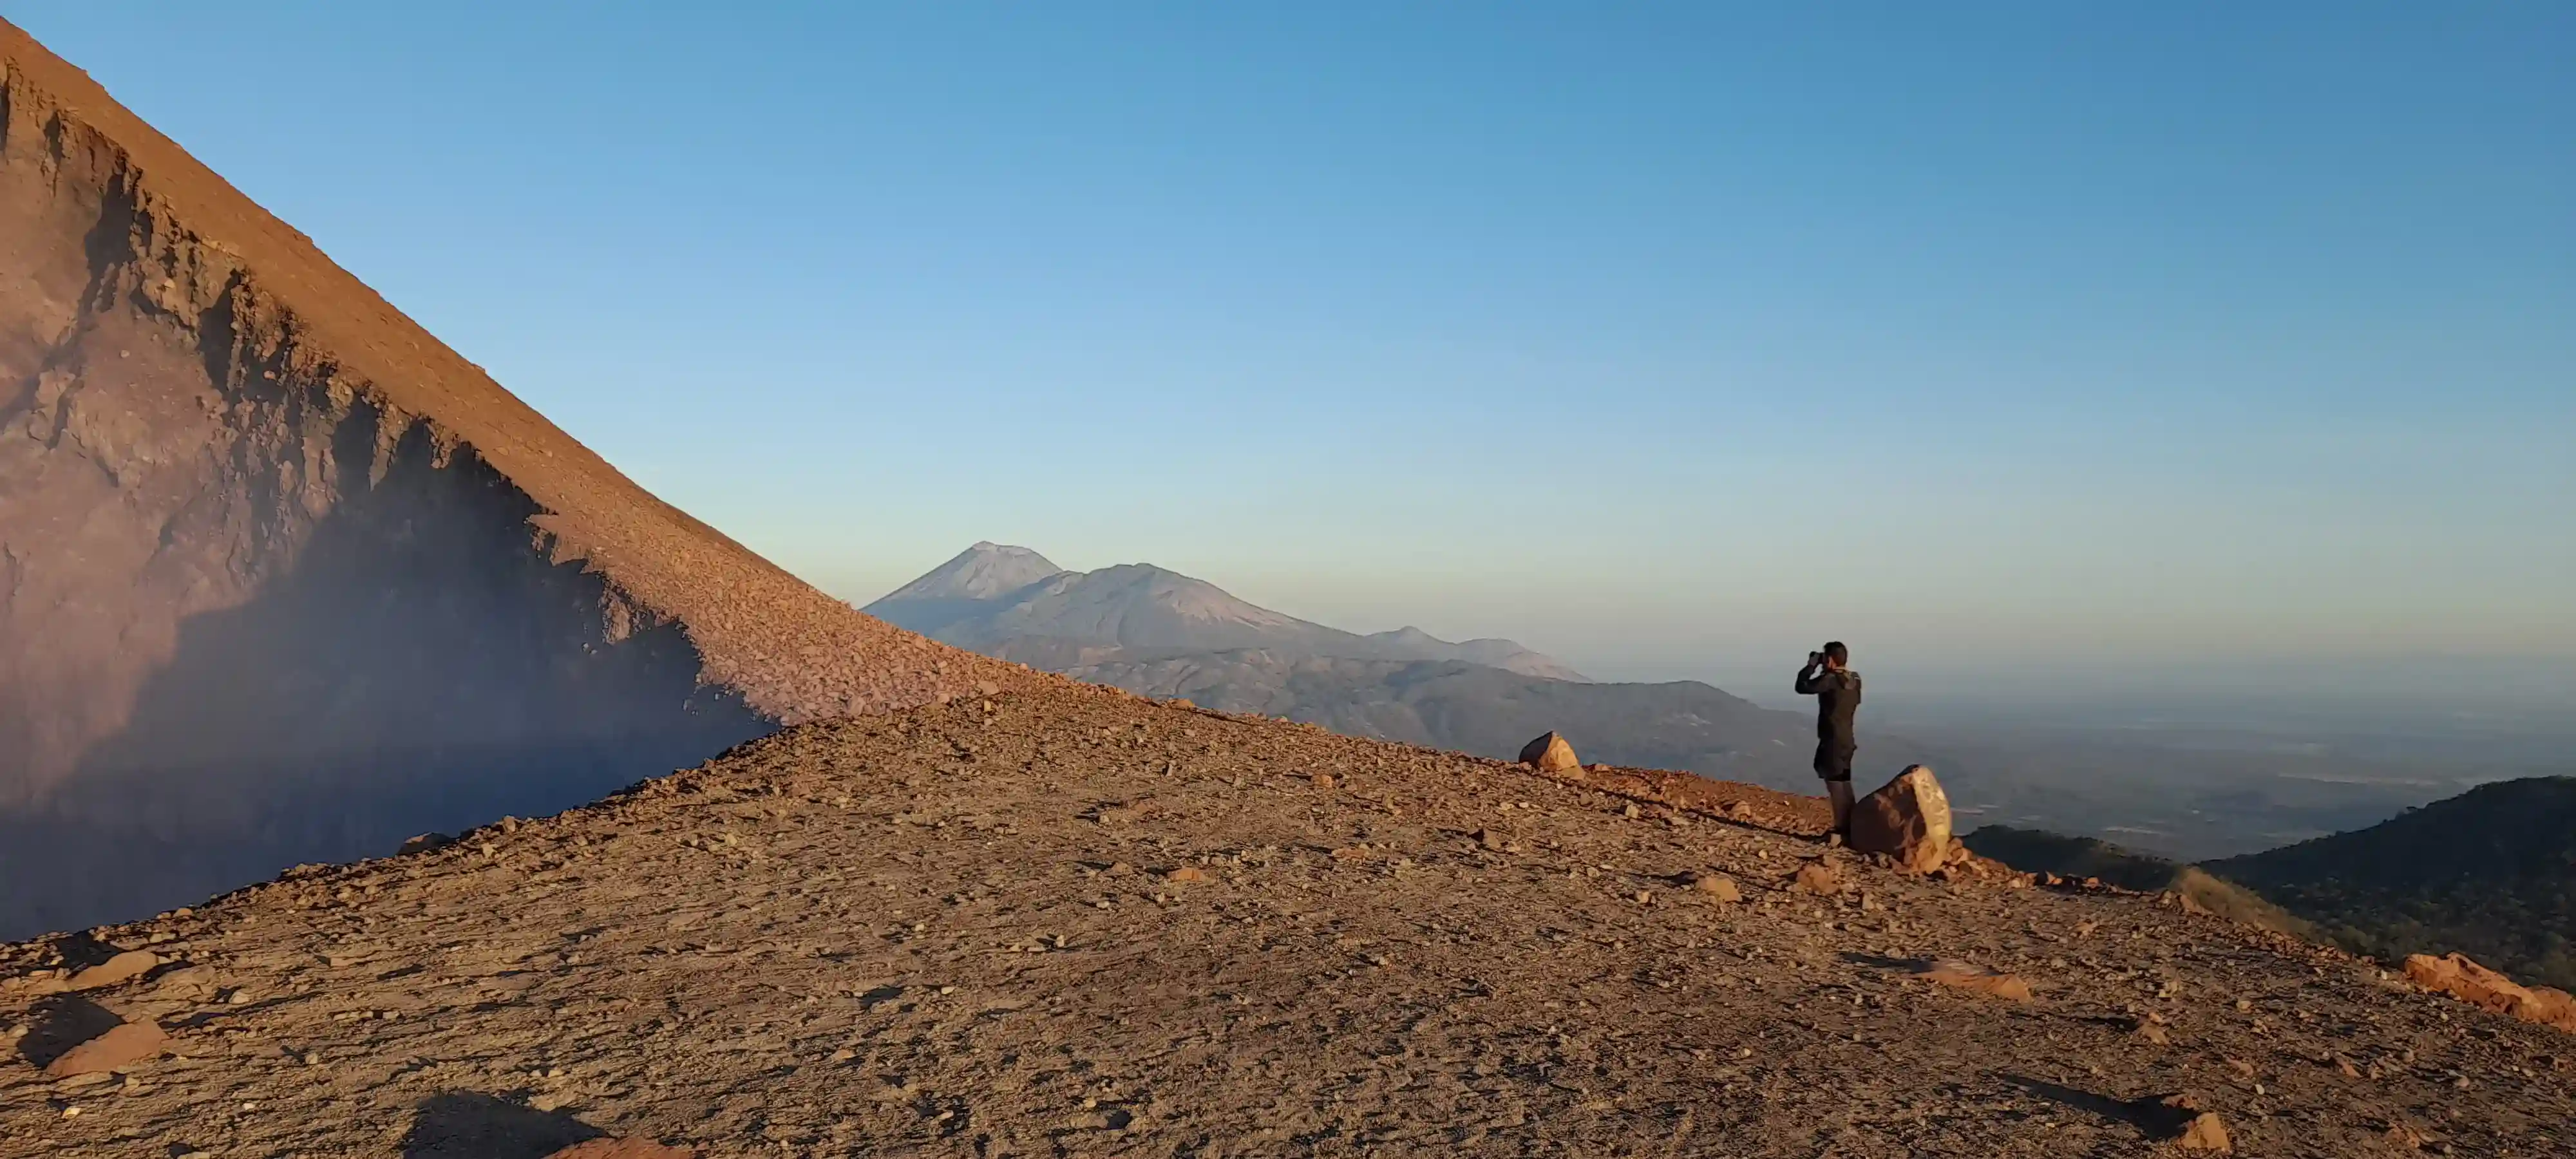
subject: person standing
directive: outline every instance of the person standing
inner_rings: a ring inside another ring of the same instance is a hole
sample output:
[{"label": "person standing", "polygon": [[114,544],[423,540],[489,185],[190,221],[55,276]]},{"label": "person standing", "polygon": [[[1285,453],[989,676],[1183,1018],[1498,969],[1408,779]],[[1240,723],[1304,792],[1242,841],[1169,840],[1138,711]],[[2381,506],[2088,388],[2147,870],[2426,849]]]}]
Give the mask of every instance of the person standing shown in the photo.
[{"label": "person standing", "polygon": [[1851,783],[1852,763],[1857,750],[1855,717],[1862,698],[1862,677],[1848,667],[1849,653],[1844,642],[1832,641],[1810,656],[1795,680],[1795,692],[1818,697],[1817,745],[1813,766],[1818,776],[1824,780],[1832,807],[1834,832],[1848,841],[1854,797]]}]

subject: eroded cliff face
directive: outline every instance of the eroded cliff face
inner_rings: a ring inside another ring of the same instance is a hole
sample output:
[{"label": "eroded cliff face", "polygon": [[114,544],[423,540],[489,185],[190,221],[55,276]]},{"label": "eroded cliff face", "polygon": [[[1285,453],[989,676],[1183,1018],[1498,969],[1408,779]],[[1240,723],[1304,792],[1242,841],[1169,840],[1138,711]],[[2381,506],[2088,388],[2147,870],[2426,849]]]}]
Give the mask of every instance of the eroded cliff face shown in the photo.
[{"label": "eroded cliff face", "polygon": [[921,703],[1025,676],[863,618],[632,485],[18,32],[0,26],[0,533],[0,937],[182,905],[296,862],[381,854],[408,833],[572,806],[620,785],[702,760],[784,722]]}]

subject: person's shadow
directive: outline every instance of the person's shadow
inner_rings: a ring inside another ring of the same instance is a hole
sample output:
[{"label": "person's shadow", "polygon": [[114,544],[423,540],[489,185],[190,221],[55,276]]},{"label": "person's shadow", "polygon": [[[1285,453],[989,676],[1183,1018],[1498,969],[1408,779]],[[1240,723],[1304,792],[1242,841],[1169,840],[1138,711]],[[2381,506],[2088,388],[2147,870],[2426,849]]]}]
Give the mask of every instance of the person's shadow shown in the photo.
[{"label": "person's shadow", "polygon": [[404,1140],[403,1159],[540,1159],[560,1149],[604,1135],[602,1131],[564,1114],[540,1111],[488,1095],[471,1092],[445,1092],[422,1101],[412,1128]]}]

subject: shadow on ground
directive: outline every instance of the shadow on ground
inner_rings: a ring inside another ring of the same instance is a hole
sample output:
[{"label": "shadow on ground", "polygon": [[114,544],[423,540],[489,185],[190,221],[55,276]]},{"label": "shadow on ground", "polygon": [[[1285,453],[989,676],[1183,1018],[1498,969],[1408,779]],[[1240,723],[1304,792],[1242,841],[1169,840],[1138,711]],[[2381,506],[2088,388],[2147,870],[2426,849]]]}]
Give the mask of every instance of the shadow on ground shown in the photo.
[{"label": "shadow on ground", "polygon": [[30,1064],[42,1068],[73,1048],[114,1028],[124,1021],[115,1014],[84,998],[63,995],[45,998],[31,1011],[30,1032],[18,1040],[17,1051]]},{"label": "shadow on ground", "polygon": [[493,1096],[474,1092],[448,1092],[424,1100],[403,1146],[402,1159],[541,1159],[557,1150],[600,1136],[605,1133],[565,1114],[541,1111]]}]

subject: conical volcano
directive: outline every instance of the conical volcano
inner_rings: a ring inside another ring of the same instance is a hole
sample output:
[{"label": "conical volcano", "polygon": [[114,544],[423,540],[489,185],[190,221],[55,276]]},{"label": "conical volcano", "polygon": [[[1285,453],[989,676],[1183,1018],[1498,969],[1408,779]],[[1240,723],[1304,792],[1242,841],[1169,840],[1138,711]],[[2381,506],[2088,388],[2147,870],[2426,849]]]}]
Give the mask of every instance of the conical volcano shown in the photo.
[{"label": "conical volcano", "polygon": [[83,924],[190,901],[296,862],[382,853],[408,833],[563,807],[797,721],[916,705],[1027,674],[889,627],[826,596],[627,479],[12,25],[0,26],[0,531],[0,933]]}]

